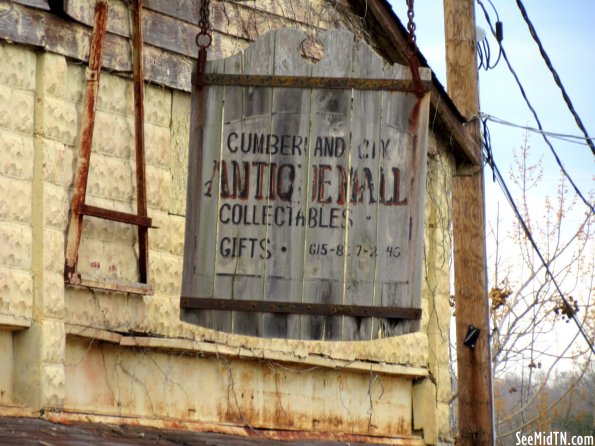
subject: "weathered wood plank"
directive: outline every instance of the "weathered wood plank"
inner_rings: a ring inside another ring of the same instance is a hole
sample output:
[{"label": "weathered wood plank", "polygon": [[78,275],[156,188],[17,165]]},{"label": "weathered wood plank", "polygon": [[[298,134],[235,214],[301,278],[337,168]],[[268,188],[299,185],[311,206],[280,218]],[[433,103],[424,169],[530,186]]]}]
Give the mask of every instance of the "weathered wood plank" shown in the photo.
[{"label": "weathered wood plank", "polygon": [[[411,255],[409,259],[409,273],[410,295],[409,308],[422,308],[422,281],[424,274],[417,270],[424,264],[424,221],[427,174],[427,157],[428,139],[429,113],[431,98],[431,94],[426,94],[418,103],[419,110],[416,134],[414,140],[414,147],[413,162],[411,167],[417,176],[417,180],[412,187],[411,198],[415,204],[411,212],[413,220],[418,223],[412,225],[410,237]],[[420,320],[411,320],[403,322],[404,332],[410,332],[420,330]],[[430,79],[430,69],[424,69],[422,75]]]},{"label": "weathered wood plank", "polygon": [[[217,161],[217,172],[216,181],[220,184],[216,198],[217,205],[210,216],[210,223],[207,230],[202,232],[202,237],[214,238],[216,242],[215,250],[204,254],[215,256],[215,268],[213,296],[230,299],[234,298],[234,275],[237,271],[237,259],[235,255],[233,240],[238,238],[239,229],[234,225],[219,225],[219,217],[223,203],[223,198],[229,194],[229,171],[227,164],[223,164],[224,158],[229,155],[225,151],[228,133],[236,129],[235,122],[241,120],[244,100],[242,90],[236,87],[226,87],[224,91],[223,98],[222,131],[223,135],[220,143],[209,147],[209,159]],[[218,311],[213,314],[213,328],[233,333],[233,311]],[[220,62],[224,72],[238,73],[242,72],[243,64],[243,53],[239,53]],[[231,242],[222,246],[222,240],[226,239]]]},{"label": "weathered wood plank", "polygon": [[[242,224],[235,225],[240,246],[243,240],[247,240],[248,249],[236,257],[236,276],[234,285],[234,298],[249,300],[264,300],[265,271],[267,262],[272,261],[274,248],[270,245],[267,234],[269,202],[273,201],[271,187],[275,174],[271,161],[271,157],[265,147],[257,148],[255,140],[250,144],[242,145],[241,141],[249,139],[250,135],[271,135],[272,89],[263,87],[235,87],[243,96],[241,115],[241,126],[237,129],[238,137],[233,144],[235,152],[231,154],[232,144],[227,145],[227,159],[236,159],[249,169],[251,184],[246,197],[238,197],[229,203],[236,209],[242,209],[243,217]],[[275,43],[275,35],[271,33],[251,45],[244,53],[242,72],[246,74],[271,74],[273,70],[273,62]],[[263,314],[234,312],[234,333],[262,336]],[[224,135],[232,136],[225,130]]]},{"label": "weathered wood plank", "polygon": [[[204,233],[196,233],[192,228],[209,226],[218,210],[219,185],[218,166],[220,155],[217,148],[221,147],[221,132],[223,108],[223,97],[224,87],[213,86],[208,89],[201,90],[193,86],[191,107],[188,170],[194,174],[188,176],[184,263],[186,273],[183,277],[182,296],[214,296],[215,256],[211,255],[217,250],[217,239]],[[211,326],[213,322],[212,311],[206,310],[193,312],[192,322],[206,326]],[[214,72],[223,71],[223,60],[210,63],[210,69]],[[182,311],[183,320],[186,316]]]},{"label": "weathered wood plank", "polygon": [[[383,306],[401,306],[421,308],[421,273],[417,270],[421,264],[423,249],[423,208],[425,195],[419,195],[425,190],[426,154],[426,139],[423,125],[427,125],[429,94],[421,100],[411,93],[383,92],[382,100],[384,114],[381,129],[382,137],[393,142],[388,145],[387,158],[387,196],[391,197],[392,205],[379,208],[379,227],[388,228],[392,224],[391,230],[379,231],[377,245],[383,248],[378,252],[381,257],[377,274],[382,286],[380,290],[380,301]],[[383,336],[390,336],[411,331],[418,326],[418,321],[399,321],[382,319],[379,329]],[[386,75],[391,78],[407,78],[411,76],[408,67],[394,65],[389,68]],[[422,79],[429,75],[428,70],[422,70]]]},{"label": "weathered wood plank", "polygon": [[[265,289],[265,299],[292,302],[301,302],[303,269],[304,243],[304,231],[294,229],[298,212],[306,213],[306,190],[301,186],[306,184],[307,166],[307,137],[309,132],[310,98],[310,90],[276,88],[273,92],[272,133],[291,146],[291,150],[284,150],[271,157],[271,162],[275,163],[277,175],[275,182],[276,194],[270,203],[273,207],[271,222],[267,236],[275,256],[267,263]],[[274,55],[274,75],[309,75],[312,67],[300,57],[300,45],[304,38],[303,33],[293,30],[281,30],[276,33]],[[264,314],[264,335],[268,337],[280,337],[299,338],[301,319],[299,315]]]},{"label": "weathered wood plank", "polygon": [[[380,125],[370,125],[381,121],[381,91],[360,91],[354,90],[353,95],[351,157],[348,195],[347,199],[350,223],[347,233],[347,263],[346,276],[347,284],[345,303],[351,305],[377,305],[375,287],[375,275],[377,264],[377,217],[379,205],[378,181],[380,170],[385,164],[383,151],[385,142],[380,136]],[[384,62],[365,42],[357,42],[354,49],[353,76],[365,78],[383,77]],[[372,318],[346,318],[344,320],[344,339],[370,339],[372,335]]]},{"label": "weathered wood plank", "polygon": [[[197,53],[197,46],[195,40],[198,29],[197,25],[193,25],[148,9],[143,9],[143,38],[144,42],[182,55],[194,57]],[[120,0],[111,0],[108,22],[108,32],[124,37],[130,37],[130,9],[126,3]],[[64,7],[66,13],[74,19],[89,26],[93,24],[94,3],[87,0],[65,0]]]},{"label": "weathered wood plank", "polygon": [[193,24],[197,24],[199,19],[199,12],[200,0],[144,0],[144,8],[152,10],[187,22]]},{"label": "weathered wood plank", "polygon": [[297,2],[290,0],[260,0],[253,2],[248,2],[237,5],[239,6],[256,10],[259,14],[267,13],[290,20],[304,25],[313,26],[324,29],[329,29],[338,28],[339,18],[348,11],[353,13],[353,8],[348,0],[334,0],[330,2],[326,0],[310,0],[307,2]]},{"label": "weathered wood plank", "polygon": [[[324,0],[312,0],[304,4],[296,3],[289,0],[260,0],[256,2],[235,3],[229,1],[211,2],[211,14],[217,17],[225,18],[221,26],[230,25],[233,10],[245,10],[244,14],[255,14],[251,11],[256,10],[258,14],[273,15],[286,20],[310,26],[315,23],[320,28],[332,28],[331,24],[336,23],[341,12],[353,10],[351,6],[347,0],[328,2]],[[144,8],[149,9],[194,25],[198,23],[199,17],[198,0],[145,0]]]},{"label": "weathered wood plank", "polygon": [[[83,25],[62,19],[52,14],[20,5],[8,0],[0,0],[0,39],[5,39],[13,42],[37,47],[87,63],[89,55],[91,28]],[[167,52],[150,45],[144,45],[144,71],[146,80],[180,90],[190,91],[190,79],[192,68],[192,59]],[[123,73],[132,73],[129,40],[119,36],[107,33],[105,40],[105,45],[102,69]]]},{"label": "weathered wood plank", "polygon": [[[184,56],[195,57],[198,49],[194,39],[199,31],[198,24],[197,2],[183,2],[177,1],[172,3],[162,2],[150,2],[143,10],[143,38],[146,43]],[[250,41],[254,41],[261,35],[267,31],[287,27],[294,27],[309,28],[306,24],[297,23],[286,17],[280,16],[262,11],[257,13],[253,9],[234,3],[218,2],[211,5],[211,29],[219,33]],[[111,0],[108,24],[108,32],[124,37],[130,37],[130,18],[127,3],[121,0]],[[69,16],[85,25],[92,26],[94,10],[94,3],[87,0],[64,0],[64,9]]]},{"label": "weathered wood plank", "polygon": [[[345,290],[345,252],[346,232],[348,225],[348,215],[344,213],[343,205],[339,204],[343,192],[340,177],[341,168],[348,165],[351,116],[351,90],[313,90],[311,94],[311,111],[308,208],[304,262],[304,278],[303,301],[342,304]],[[319,36],[326,55],[312,69],[312,76],[326,76],[345,77],[350,75],[352,70],[354,37],[349,31],[336,30]],[[302,316],[302,337],[321,339],[340,339],[342,335],[342,317],[322,316]]]}]

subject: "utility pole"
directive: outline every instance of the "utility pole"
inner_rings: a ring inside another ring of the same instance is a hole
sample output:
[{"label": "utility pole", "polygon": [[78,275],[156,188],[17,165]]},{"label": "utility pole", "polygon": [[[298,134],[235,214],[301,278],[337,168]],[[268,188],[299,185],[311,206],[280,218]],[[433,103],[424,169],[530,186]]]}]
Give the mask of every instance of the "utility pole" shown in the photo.
[{"label": "utility pole", "polygon": [[[456,327],[458,382],[458,433],[456,441],[457,446],[470,446],[493,445],[493,404],[487,297],[485,237],[484,187],[482,166],[459,166],[453,185],[453,213]],[[467,126],[473,140],[477,142],[478,159],[481,159],[481,142],[479,120],[472,118],[477,116],[479,108],[478,73],[477,65],[474,0],[444,0],[444,11],[447,71],[447,91],[464,117],[471,119]],[[479,329],[479,335],[474,343],[474,329]]]}]

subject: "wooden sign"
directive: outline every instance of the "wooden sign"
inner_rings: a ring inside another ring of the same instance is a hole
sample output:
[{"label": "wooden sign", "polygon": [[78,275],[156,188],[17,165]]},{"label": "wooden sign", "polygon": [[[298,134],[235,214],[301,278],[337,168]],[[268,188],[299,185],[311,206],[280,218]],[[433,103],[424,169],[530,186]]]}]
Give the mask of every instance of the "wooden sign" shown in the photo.
[{"label": "wooden sign", "polygon": [[[207,87],[193,91],[184,272],[181,303],[182,320],[229,332],[260,336],[311,339],[371,339],[414,330],[421,312],[422,239],[429,95],[420,97],[412,92],[410,67],[386,64],[369,46],[344,29],[325,32],[319,38],[325,54],[316,64],[302,58],[301,47],[307,36],[291,29],[268,33],[238,55],[207,63]],[[429,70],[422,69],[422,79],[429,80]]]}]

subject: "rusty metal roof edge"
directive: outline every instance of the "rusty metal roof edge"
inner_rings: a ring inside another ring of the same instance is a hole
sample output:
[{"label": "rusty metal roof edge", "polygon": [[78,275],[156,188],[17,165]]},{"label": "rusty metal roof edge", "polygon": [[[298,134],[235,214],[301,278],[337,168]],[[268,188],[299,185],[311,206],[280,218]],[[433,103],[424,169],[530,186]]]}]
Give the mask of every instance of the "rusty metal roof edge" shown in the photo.
[{"label": "rusty metal roof edge", "polygon": [[[254,440],[255,444],[276,444],[276,440],[288,445],[295,444],[291,441],[300,441],[316,440],[323,441],[325,446],[338,441],[359,445],[368,444],[402,446],[424,446],[423,437],[412,435],[402,435],[391,437],[329,432],[277,430],[234,425],[226,423],[209,422],[176,418],[110,414],[105,414],[66,408],[61,410],[45,411],[41,416],[35,415],[25,418],[33,418],[45,420],[55,424],[72,425],[76,423],[97,425],[98,424],[124,426],[129,426],[133,428],[145,428],[201,434],[219,434],[245,438],[250,440]],[[264,443],[256,443],[260,440]]]},{"label": "rusty metal roof edge", "polygon": [[186,339],[174,338],[129,336],[92,327],[83,326],[70,323],[65,323],[66,336],[94,339],[119,345],[123,347],[142,348],[183,353],[184,352],[249,360],[261,360],[333,369],[342,369],[366,373],[374,372],[389,375],[407,377],[414,379],[429,376],[427,368],[410,365],[382,362],[359,359],[352,360],[333,358],[317,354],[309,354],[305,356],[298,356],[294,354],[263,348],[252,348],[231,346],[223,344]]}]

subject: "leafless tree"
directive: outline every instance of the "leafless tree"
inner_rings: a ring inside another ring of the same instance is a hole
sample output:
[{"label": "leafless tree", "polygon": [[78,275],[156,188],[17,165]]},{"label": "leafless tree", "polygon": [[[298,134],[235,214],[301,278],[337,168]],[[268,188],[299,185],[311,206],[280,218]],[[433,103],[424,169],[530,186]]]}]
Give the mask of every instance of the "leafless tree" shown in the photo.
[{"label": "leafless tree", "polygon": [[[592,341],[595,336],[593,294],[595,243],[593,236],[594,216],[590,213],[583,213],[578,202],[568,190],[565,178],[561,175],[554,196],[540,196],[544,181],[542,161],[533,159],[527,135],[520,149],[516,150],[510,172],[510,186],[523,219],[529,229],[528,234],[518,221],[506,221],[498,211],[496,220],[488,223],[489,280],[491,306],[492,351],[496,396],[498,444],[514,444],[514,433],[521,431],[526,433],[551,430],[555,420],[578,396],[577,389],[581,381],[593,365],[590,349],[571,319],[575,315]],[[573,378],[563,380],[564,388],[554,393],[547,390],[563,370]],[[536,253],[528,237],[533,237],[546,261],[549,274]],[[553,281],[559,285],[568,303],[563,301]]]}]

